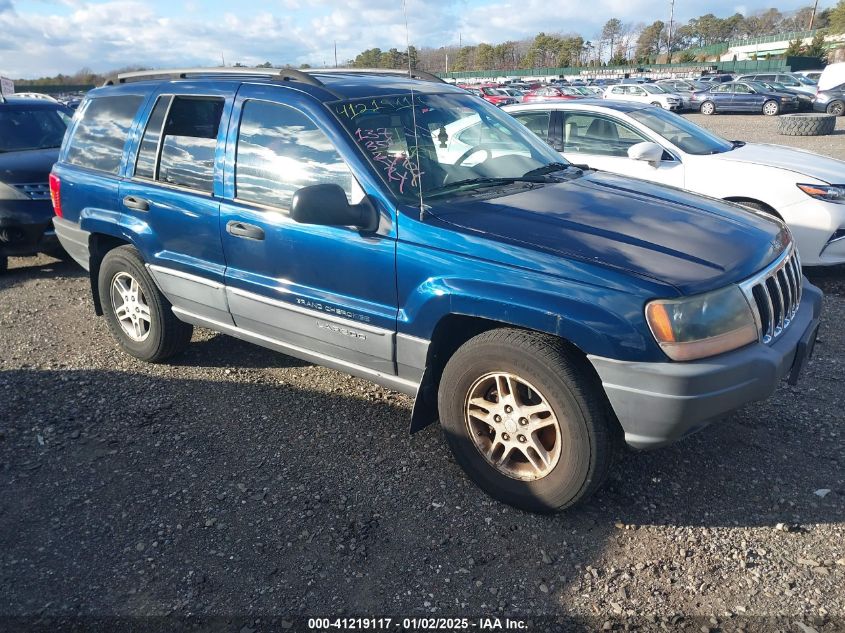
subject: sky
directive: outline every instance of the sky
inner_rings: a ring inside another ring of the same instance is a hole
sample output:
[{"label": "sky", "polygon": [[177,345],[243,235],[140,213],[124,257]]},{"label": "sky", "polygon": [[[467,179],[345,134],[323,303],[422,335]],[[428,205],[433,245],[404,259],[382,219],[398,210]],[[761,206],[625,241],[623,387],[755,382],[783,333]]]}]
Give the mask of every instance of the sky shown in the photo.
[{"label": "sky", "polygon": [[[31,78],[73,73],[83,68],[104,72],[128,66],[163,67],[207,66],[239,62],[248,66],[259,63],[334,65],[334,42],[341,63],[367,48],[405,48],[406,34],[402,0],[0,0],[0,75],[13,78]],[[495,42],[530,37],[541,31],[552,33],[579,33],[590,39],[611,16],[629,22],[668,21],[669,0],[593,0],[589,2],[542,0],[406,0],[410,42],[417,47]],[[709,11],[723,18],[738,11],[747,14],[776,5],[783,13],[804,6],[810,0],[707,0],[675,0],[675,17],[680,23]],[[819,0],[819,9],[834,5],[836,0]]]}]

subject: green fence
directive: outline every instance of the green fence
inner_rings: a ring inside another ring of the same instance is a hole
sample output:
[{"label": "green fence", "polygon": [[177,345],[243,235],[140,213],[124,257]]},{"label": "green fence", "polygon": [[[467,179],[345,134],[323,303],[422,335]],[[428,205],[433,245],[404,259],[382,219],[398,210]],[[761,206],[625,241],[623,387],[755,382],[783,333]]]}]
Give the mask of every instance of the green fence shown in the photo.
[{"label": "green fence", "polygon": [[588,76],[631,75],[646,73],[693,73],[707,70],[734,73],[786,71],[790,69],[785,59],[770,59],[768,60],[754,60],[719,62],[698,62],[663,64],[653,64],[637,66],[600,66],[578,67],[557,67],[505,70],[463,71],[459,72],[437,73],[440,77],[458,80],[471,78],[492,79],[499,77],[515,77],[570,76],[584,75]]},{"label": "green fence", "polygon": [[792,41],[796,39],[802,39],[814,37],[817,31],[812,29],[811,31],[794,31],[772,35],[740,40],[733,40],[728,43],[730,47],[746,46],[760,44],[784,41]]},{"label": "green fence", "polygon": [[86,92],[96,86],[92,85],[26,85],[20,82],[16,82],[15,87],[15,92],[32,92],[46,94],[66,94],[78,92]]}]

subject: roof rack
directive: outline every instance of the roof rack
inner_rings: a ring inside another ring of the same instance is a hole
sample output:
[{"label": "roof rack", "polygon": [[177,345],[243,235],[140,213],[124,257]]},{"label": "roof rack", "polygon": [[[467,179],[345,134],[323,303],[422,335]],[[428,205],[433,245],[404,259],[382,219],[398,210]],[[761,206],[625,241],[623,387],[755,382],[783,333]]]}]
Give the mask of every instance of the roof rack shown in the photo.
[{"label": "roof rack", "polygon": [[118,74],[116,78],[108,80],[102,85],[106,86],[126,83],[132,80],[140,80],[154,78],[184,79],[197,76],[241,76],[264,77],[280,81],[298,81],[306,84],[326,88],[322,82],[308,74],[299,70],[285,68],[279,69],[236,67],[214,67],[210,68],[194,68],[136,71]]},{"label": "roof rack", "polygon": [[360,74],[383,75],[390,75],[403,76],[431,82],[446,83],[443,79],[431,73],[418,70],[392,69],[370,68],[337,68],[323,69],[315,68],[308,71],[315,74]]}]

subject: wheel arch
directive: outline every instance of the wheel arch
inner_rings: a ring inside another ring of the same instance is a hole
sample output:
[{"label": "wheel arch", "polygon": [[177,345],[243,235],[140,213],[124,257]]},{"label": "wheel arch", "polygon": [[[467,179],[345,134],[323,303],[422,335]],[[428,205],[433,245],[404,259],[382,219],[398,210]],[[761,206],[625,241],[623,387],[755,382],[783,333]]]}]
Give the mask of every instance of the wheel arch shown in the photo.
[{"label": "wheel arch", "polygon": [[102,316],[103,312],[98,282],[100,266],[104,258],[108,252],[121,246],[132,245],[130,241],[124,235],[119,237],[109,233],[92,232],[89,237],[89,279],[94,307],[96,316]]},{"label": "wheel arch", "polygon": [[753,203],[761,206],[763,211],[783,221],[784,220],[780,213],[771,205],[765,202],[755,198],[746,196],[730,196],[723,198],[726,201],[739,204],[746,203]]}]

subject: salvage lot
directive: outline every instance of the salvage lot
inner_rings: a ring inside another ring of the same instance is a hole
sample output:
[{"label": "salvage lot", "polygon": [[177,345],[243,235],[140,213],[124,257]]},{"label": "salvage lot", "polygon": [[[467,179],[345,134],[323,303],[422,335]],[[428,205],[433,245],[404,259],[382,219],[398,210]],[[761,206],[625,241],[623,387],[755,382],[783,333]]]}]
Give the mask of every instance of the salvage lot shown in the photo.
[{"label": "salvage lot", "polygon": [[[452,459],[436,426],[409,438],[410,398],[201,329],[187,352],[168,365],[145,365],[117,351],[102,319],[93,319],[87,279],[77,266],[41,257],[10,260],[10,273],[0,278],[0,487],[0,614],[70,618],[80,616],[233,616],[259,630],[283,625],[295,615],[554,615],[563,622],[600,629],[608,618],[649,626],[640,616],[655,615],[668,627],[799,631],[796,621],[822,632],[845,628],[845,430],[841,421],[845,403],[845,270],[810,274],[825,292],[824,317],[814,358],[797,388],[783,385],[769,401],[747,408],[678,445],[652,453],[626,453],[605,488],[585,505],[556,517],[532,516],[488,500],[467,480]],[[845,131],[840,118],[837,136],[799,140],[774,135],[776,121],[762,116],[690,116],[728,138],[786,143],[845,158]]]}]

